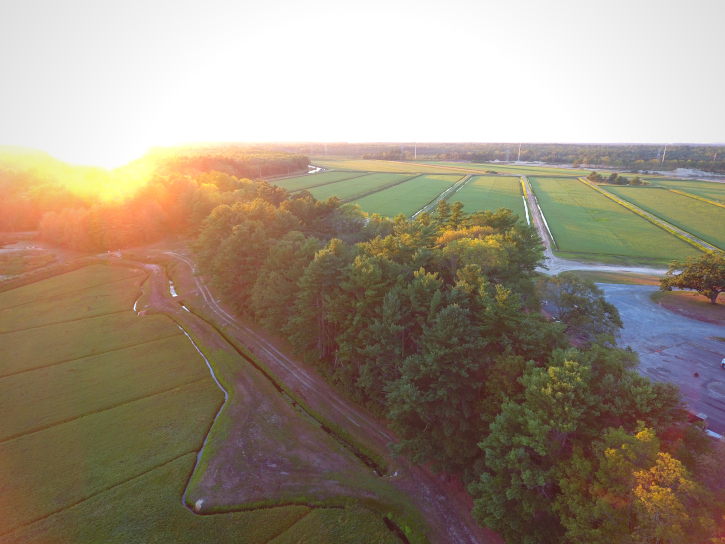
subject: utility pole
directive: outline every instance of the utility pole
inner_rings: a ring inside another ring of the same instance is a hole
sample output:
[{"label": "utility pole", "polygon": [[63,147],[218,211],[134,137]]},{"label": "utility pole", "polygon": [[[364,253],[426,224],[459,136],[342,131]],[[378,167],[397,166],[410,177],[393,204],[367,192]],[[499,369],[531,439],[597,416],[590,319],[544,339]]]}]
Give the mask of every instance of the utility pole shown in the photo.
[{"label": "utility pole", "polygon": [[507,147],[506,154],[506,162],[509,162],[510,147]]},{"label": "utility pole", "polygon": [[327,148],[326,141],[324,145],[325,147],[325,154],[327,157],[328,152],[327,154]]},{"label": "utility pole", "polygon": [[414,157],[416,161],[417,159],[417,142],[413,145],[415,145],[414,150]]},{"label": "utility pole", "polygon": [[519,147],[518,154],[517,163],[520,162],[521,145],[521,144],[520,142]]}]

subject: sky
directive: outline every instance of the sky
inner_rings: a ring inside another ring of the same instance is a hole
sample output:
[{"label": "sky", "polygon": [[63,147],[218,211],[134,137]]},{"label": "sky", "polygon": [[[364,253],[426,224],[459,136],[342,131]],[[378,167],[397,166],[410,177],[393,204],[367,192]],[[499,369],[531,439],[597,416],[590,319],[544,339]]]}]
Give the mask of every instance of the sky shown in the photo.
[{"label": "sky", "polygon": [[199,142],[337,141],[358,142],[585,142],[708,143],[725,142],[725,72],[722,68],[725,34],[722,30],[725,2],[717,0],[679,2],[638,0],[599,2],[566,1],[406,0],[365,1],[289,0],[126,1],[122,2],[5,0],[0,6],[0,144],[36,147],[69,162],[114,167],[140,156],[151,146]]}]

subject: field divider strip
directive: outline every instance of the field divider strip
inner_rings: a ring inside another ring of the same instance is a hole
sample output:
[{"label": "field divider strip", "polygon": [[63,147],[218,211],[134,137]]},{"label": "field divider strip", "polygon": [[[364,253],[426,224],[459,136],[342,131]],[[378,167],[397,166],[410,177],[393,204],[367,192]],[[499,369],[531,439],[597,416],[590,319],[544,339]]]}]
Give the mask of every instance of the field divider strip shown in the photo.
[{"label": "field divider strip", "polygon": [[131,477],[89,495],[75,502],[32,520],[21,524],[4,533],[0,533],[0,537],[5,536],[51,517],[59,513],[81,504],[95,497],[146,475],[158,469],[177,461],[183,457],[195,453],[193,450],[179,455]]},{"label": "field divider strip", "polygon": [[[53,295],[42,299],[35,299],[29,302],[6,307],[0,307],[0,310],[8,310],[36,303],[54,299],[59,300],[68,296],[74,294],[98,287],[109,285],[141,276],[148,276],[148,272],[143,271],[139,274],[136,274],[120,279],[94,285],[60,294]],[[96,263],[91,263],[86,266],[91,266]],[[62,275],[62,273],[52,277],[56,277]]]},{"label": "field divider strip", "polygon": [[291,191],[290,190],[290,194],[293,194],[297,192],[301,192],[301,191],[333,184],[339,183],[345,181],[349,181],[349,180],[367,176],[373,174],[370,172],[363,172],[358,174],[360,175],[355,175],[341,179],[333,181],[324,182],[316,185],[313,185]]},{"label": "field divider strip", "polygon": [[583,178],[578,178],[581,182],[626,208],[636,214],[680,239],[692,245],[698,249],[705,252],[709,251],[722,253],[722,250],[656,216],[648,212],[624,199],[604,190]]},{"label": "field divider strip", "polygon": [[180,332],[168,335],[126,346],[115,348],[70,359],[67,359],[51,363],[6,374],[0,375],[0,381],[5,378],[54,366],[82,360],[88,358],[107,354],[126,349],[130,349],[139,346],[163,340],[177,336],[181,336]]},{"label": "field divider strip", "polygon": [[414,179],[421,176],[423,174],[416,174],[394,182],[389,184],[384,185],[365,192],[356,194],[343,200],[343,203],[351,202],[376,193],[393,187]]},{"label": "field divider strip", "polygon": [[454,194],[470,181],[476,174],[469,174],[464,176],[453,185],[447,189],[422,208],[413,214],[410,218],[415,219],[420,214],[431,210],[440,202],[447,199]]},{"label": "field divider strip", "polygon": [[521,176],[522,180],[522,183],[525,183],[526,189],[527,194],[530,195],[534,202],[547,232],[556,249],[559,250],[558,245],[551,231],[542,209],[541,208],[535,193],[532,188],[528,179],[527,176]]},{"label": "field divider strip", "polygon": [[48,326],[60,324],[86,320],[87,319],[126,312],[132,311],[127,309],[117,311],[85,317],[49,323],[32,327],[7,331],[0,331],[0,336],[11,333],[18,332],[43,328]]},{"label": "field divider strip", "polygon": [[702,197],[682,191],[673,189],[669,189],[669,191],[678,194],[682,195],[710,204],[723,208],[725,208],[725,204],[715,201]]},{"label": "field divider strip", "polygon": [[0,444],[2,444],[52,428],[78,420],[87,417],[99,414],[123,406],[168,393],[172,391],[190,386],[200,382],[206,380],[206,376],[193,380],[179,384],[164,390],[127,400],[102,408],[52,423],[22,433],[18,433],[5,438],[0,439]]}]

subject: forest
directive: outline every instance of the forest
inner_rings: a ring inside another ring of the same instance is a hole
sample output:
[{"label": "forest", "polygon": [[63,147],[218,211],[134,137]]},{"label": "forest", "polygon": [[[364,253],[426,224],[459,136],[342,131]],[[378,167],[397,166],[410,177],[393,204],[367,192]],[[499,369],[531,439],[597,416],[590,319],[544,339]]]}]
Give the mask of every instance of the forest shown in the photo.
[{"label": "forest", "polygon": [[193,225],[200,223],[215,206],[241,198],[249,191],[276,191],[268,185],[255,185],[248,179],[297,172],[307,172],[308,157],[276,152],[250,152],[233,146],[216,148],[155,148],[143,157],[124,166],[112,170],[67,164],[44,153],[20,148],[0,148],[0,231],[40,230],[43,238],[78,250],[97,251],[148,243],[168,234],[193,232]]},{"label": "forest", "polygon": [[[202,225],[193,246],[197,264],[236,309],[292,343],[296,351],[336,388],[388,421],[400,440],[392,447],[395,453],[462,479],[474,501],[474,518],[512,543],[713,542],[720,536],[725,503],[722,444],[713,444],[700,425],[689,423],[677,386],[651,381],[637,372],[637,354],[613,347],[621,323],[616,308],[607,303],[596,285],[566,272],[545,280],[534,272],[544,257],[536,234],[507,209],[467,214],[460,203],[439,206],[434,214],[420,214],[415,220],[364,215],[355,205],[342,205],[335,197],[320,203],[304,190],[277,202],[259,198],[216,207]],[[560,323],[541,313],[543,299],[556,308]]]}]

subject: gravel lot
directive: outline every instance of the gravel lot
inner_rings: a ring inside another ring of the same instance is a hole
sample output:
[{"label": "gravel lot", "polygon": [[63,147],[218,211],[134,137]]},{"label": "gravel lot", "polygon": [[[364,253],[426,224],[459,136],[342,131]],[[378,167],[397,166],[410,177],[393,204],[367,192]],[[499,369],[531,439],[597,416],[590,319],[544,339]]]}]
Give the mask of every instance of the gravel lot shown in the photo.
[{"label": "gravel lot", "polygon": [[690,319],[664,309],[650,299],[650,295],[658,290],[657,286],[622,285],[616,284],[597,284],[605,292],[607,300],[618,308],[625,326],[619,343],[621,347],[631,346],[640,356],[640,372],[656,380],[673,382],[679,385],[691,410],[707,414],[708,429],[725,436],[725,372],[719,364],[725,356],[725,343],[714,340],[711,337],[725,337],[725,327]]}]

